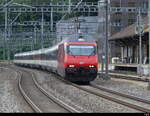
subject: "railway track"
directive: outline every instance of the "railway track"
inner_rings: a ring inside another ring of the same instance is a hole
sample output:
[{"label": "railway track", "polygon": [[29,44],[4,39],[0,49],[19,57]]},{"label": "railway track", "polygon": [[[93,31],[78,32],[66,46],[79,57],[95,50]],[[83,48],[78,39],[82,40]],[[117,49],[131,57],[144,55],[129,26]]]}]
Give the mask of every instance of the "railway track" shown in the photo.
[{"label": "railway track", "polygon": [[[144,77],[140,77],[137,75],[130,74],[118,72],[110,72],[108,73],[110,77],[115,78],[125,79],[130,80],[140,81],[145,82],[149,82],[149,79],[148,79]],[[102,75],[101,71],[100,73],[99,71],[98,75]]]},{"label": "railway track", "polygon": [[[72,83],[63,79],[57,75],[53,74],[55,77],[65,83],[69,84],[73,86],[89,93],[97,96],[119,104],[123,105],[132,109],[134,109],[141,112],[148,113],[150,112],[150,101],[143,99],[128,95],[121,93],[111,90],[98,86],[94,85],[95,84],[90,84],[90,86],[81,86],[74,83]],[[38,84],[35,78],[33,73],[32,76],[35,84],[40,90],[44,91],[44,89],[40,86]],[[47,95],[49,94],[48,92]]]},{"label": "railway track", "polygon": [[[22,70],[24,71],[19,71],[20,78],[19,79],[19,88],[23,96],[34,111],[39,113],[46,112],[50,112],[50,108],[54,109],[51,111],[53,112],[57,112],[74,113],[79,113],[79,111],[78,111],[65,103],[62,101],[61,101],[53,96],[53,95],[49,93],[40,86],[36,81],[34,73],[32,73],[26,70]],[[34,83],[34,90],[39,92],[40,94],[36,95],[34,94],[35,95],[32,94],[36,92],[32,92],[33,90],[33,88],[29,88],[27,87],[31,86],[31,80],[32,82],[32,87]],[[27,73],[30,74],[30,79],[28,78],[29,79],[27,83],[27,76],[28,75],[24,76],[25,74],[23,73]],[[40,103],[39,100],[40,100],[42,99],[42,100]],[[39,99],[36,98],[39,97]],[[27,84],[28,83],[30,84]],[[42,97],[44,98],[41,98]],[[49,105],[50,104],[52,105]],[[43,106],[44,105],[46,106]]]},{"label": "railway track", "polygon": [[[19,76],[20,77],[19,73],[15,70],[9,67],[5,64],[3,65],[1,65],[0,70],[3,69],[7,70],[7,74],[9,72],[10,74],[11,71],[15,73],[15,76],[10,75],[12,76],[8,77],[14,79],[14,80],[18,80]],[[32,110],[34,109],[28,108],[26,109],[30,112],[34,111]],[[18,87],[16,83],[15,87],[16,89]],[[16,81],[17,84],[18,81]],[[15,90],[15,92],[16,92],[16,91]],[[19,95],[20,95],[20,94],[19,93]],[[28,104],[27,105],[28,107]],[[26,107],[26,106],[25,105],[25,107]]]},{"label": "railway track", "polygon": [[150,112],[150,108],[144,108],[139,105],[143,104],[144,105],[145,103],[145,106],[150,106],[150,101],[148,100],[137,97],[130,95],[124,94],[110,89],[106,88],[103,87],[98,85],[98,86],[94,84],[90,83],[90,86],[101,91],[107,92],[112,94],[115,95],[122,97],[122,99],[126,99],[130,101],[136,101],[134,102],[138,105],[135,105],[137,110],[139,109],[140,110],[144,112]]},{"label": "railway track", "polygon": [[20,91],[23,96],[27,102],[33,110],[34,111],[38,113],[42,113],[42,110],[38,108],[38,107],[30,98],[29,96],[28,98],[28,96],[25,92],[21,85],[22,73],[20,72],[18,72],[19,78],[20,76],[18,84],[19,88]]},{"label": "railway track", "polygon": [[148,113],[150,112],[150,101],[139,98],[132,96],[121,93],[115,91],[109,90],[101,87],[95,86],[97,85],[90,84],[90,86],[81,86],[71,82],[67,81],[63,79],[58,76],[57,77],[57,78],[65,83],[69,84],[73,86],[89,93],[95,95],[99,97],[101,97],[110,101],[112,101],[119,104],[123,105],[132,109],[134,109],[141,112]]}]

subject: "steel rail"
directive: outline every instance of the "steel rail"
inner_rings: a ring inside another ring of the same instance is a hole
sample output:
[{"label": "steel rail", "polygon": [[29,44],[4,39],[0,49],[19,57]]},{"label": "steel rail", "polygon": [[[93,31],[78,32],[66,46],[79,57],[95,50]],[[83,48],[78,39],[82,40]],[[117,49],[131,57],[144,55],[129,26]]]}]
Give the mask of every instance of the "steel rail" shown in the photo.
[{"label": "steel rail", "polygon": [[52,95],[49,93],[39,85],[35,77],[36,77],[34,72],[33,71],[29,71],[25,69],[22,70],[25,72],[31,73],[32,77],[32,79],[36,87],[47,97],[58,105],[60,106],[69,112],[74,113],[81,113],[79,111],[72,107],[68,105],[62,101],[56,98]]},{"label": "steel rail", "polygon": [[42,112],[32,101],[26,94],[21,85],[22,73],[20,71],[16,71],[12,69],[4,67],[0,67],[0,68],[14,71],[16,74],[16,78],[19,78],[18,85],[19,90],[26,101],[32,109],[34,111],[38,113],[42,113]]},{"label": "steel rail", "polygon": [[72,113],[81,113],[79,111],[72,107],[68,105],[62,101],[58,99],[49,93],[43,88],[40,86],[35,78],[35,74],[33,72],[32,75],[33,78],[32,78],[35,84],[40,91],[50,99],[60,106],[62,107],[68,111]]},{"label": "steel rail", "polygon": [[39,108],[37,108],[39,107],[35,105],[33,101],[29,98],[23,89],[21,85],[22,73],[20,72],[18,72],[20,76],[18,84],[19,88],[20,91],[23,96],[27,102],[35,112],[40,113],[42,113],[42,110]]},{"label": "steel rail", "polygon": [[142,102],[150,105],[150,101],[148,100],[137,97],[130,95],[124,94],[113,90],[109,89],[99,86],[98,86],[94,84],[90,83],[90,84],[93,88],[100,89],[100,90],[108,92],[114,94],[124,97],[135,100],[139,102]]},{"label": "steel rail", "polygon": [[128,107],[142,112],[149,113],[150,111],[150,109],[145,108],[134,104],[132,104],[128,102],[120,100],[116,98],[111,97],[97,92],[92,91],[86,88],[80,86],[69,81],[63,79],[58,76],[57,77],[58,79],[62,81],[75,87],[87,92],[97,96],[100,97],[105,98],[103,99],[108,99],[110,101],[114,101],[112,102],[119,103],[120,104]]},{"label": "steel rail", "polygon": [[[130,75],[122,73],[114,73],[112,72],[107,74],[110,76],[112,76],[112,78],[117,78],[131,80],[144,82],[149,82],[149,80],[147,79],[137,77],[139,76]],[[98,75],[99,75],[103,74],[99,72]]]},{"label": "steel rail", "polygon": [[116,98],[114,98],[104,94],[102,94],[98,92],[91,91],[91,90],[80,86],[76,84],[69,81],[65,80],[59,76],[55,74],[53,74],[55,77],[63,82],[71,85],[82,90],[94,95],[98,96],[99,97],[103,97],[101,98],[108,99],[110,101],[112,101],[120,104],[128,107],[142,112],[146,112],[146,113],[150,112],[150,109],[145,108],[138,105],[133,104],[125,101],[120,100]]}]

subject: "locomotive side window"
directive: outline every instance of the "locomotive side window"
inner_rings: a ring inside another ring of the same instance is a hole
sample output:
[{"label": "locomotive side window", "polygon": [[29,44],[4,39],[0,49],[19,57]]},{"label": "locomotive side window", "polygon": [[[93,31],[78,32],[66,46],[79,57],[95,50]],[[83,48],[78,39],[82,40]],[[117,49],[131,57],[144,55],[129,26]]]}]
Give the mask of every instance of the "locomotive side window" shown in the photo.
[{"label": "locomotive side window", "polygon": [[60,54],[59,53],[60,56],[59,57],[61,61],[64,57],[64,45],[60,45],[60,50],[59,48]]},{"label": "locomotive side window", "polygon": [[96,46],[90,45],[69,45],[67,48],[67,52],[69,55],[78,56],[94,56],[96,53]]},{"label": "locomotive side window", "polygon": [[59,46],[58,51],[57,60],[60,61],[61,51],[61,46]]}]

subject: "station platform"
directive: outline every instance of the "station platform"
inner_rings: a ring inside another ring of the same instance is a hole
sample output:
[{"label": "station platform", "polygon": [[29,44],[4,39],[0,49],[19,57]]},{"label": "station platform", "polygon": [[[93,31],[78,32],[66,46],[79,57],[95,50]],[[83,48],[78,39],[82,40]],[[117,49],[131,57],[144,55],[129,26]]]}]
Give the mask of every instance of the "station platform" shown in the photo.
[{"label": "station platform", "polygon": [[[141,66],[138,64],[122,64],[118,63],[120,64],[109,64],[109,69],[108,67],[109,71],[109,75],[114,76],[119,76],[117,77],[121,76],[124,77],[137,78],[141,80],[141,79],[144,80],[149,80],[150,78],[149,73],[150,75],[150,68],[148,64],[146,65],[141,65]],[[101,67],[101,65],[99,65],[98,73],[100,74],[102,70]],[[104,69],[105,71],[105,68]]]}]

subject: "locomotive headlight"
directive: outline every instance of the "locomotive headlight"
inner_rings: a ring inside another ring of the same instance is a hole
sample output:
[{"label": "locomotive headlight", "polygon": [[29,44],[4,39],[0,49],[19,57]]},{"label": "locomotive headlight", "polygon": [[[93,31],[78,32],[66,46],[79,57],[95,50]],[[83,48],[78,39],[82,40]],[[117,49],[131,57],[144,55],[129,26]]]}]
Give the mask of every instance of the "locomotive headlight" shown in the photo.
[{"label": "locomotive headlight", "polygon": [[96,66],[92,65],[89,65],[90,68],[94,68]]},{"label": "locomotive headlight", "polygon": [[74,68],[76,66],[74,65],[69,65],[70,68]]}]

